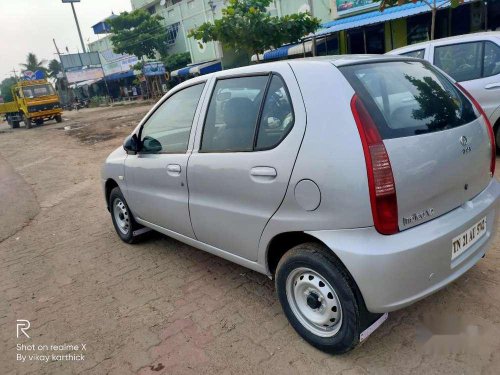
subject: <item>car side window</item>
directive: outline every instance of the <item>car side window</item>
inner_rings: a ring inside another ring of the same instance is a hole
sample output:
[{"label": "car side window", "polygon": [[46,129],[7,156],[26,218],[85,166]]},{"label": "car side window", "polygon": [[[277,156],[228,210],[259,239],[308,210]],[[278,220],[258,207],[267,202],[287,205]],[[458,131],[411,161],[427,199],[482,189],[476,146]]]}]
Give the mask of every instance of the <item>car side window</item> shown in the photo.
[{"label": "car side window", "polygon": [[486,41],[485,43],[484,60],[483,77],[487,77],[495,75],[500,74],[500,47],[492,42]]},{"label": "car side window", "polygon": [[425,54],[425,49],[421,49],[417,50],[404,53],[401,53],[402,57],[403,56],[418,58],[423,59]]},{"label": "car side window", "polygon": [[291,101],[284,82],[282,78],[277,75],[273,75],[264,104],[263,110],[258,132],[256,150],[268,149],[272,148],[281,142],[281,141],[289,132],[293,126],[294,122],[294,115]]},{"label": "car side window", "polygon": [[482,54],[483,45],[483,41],[471,42],[435,47],[434,56],[434,65],[440,68],[452,77],[457,81],[466,81],[480,78],[482,75],[483,52]]},{"label": "car side window", "polygon": [[143,127],[141,133],[141,140],[142,144],[141,153],[185,153],[187,149],[191,129],[196,109],[204,87],[204,82],[185,88],[169,97],[149,118]]},{"label": "car side window", "polygon": [[261,105],[269,79],[269,75],[232,78],[218,80],[214,89],[208,110],[202,137],[200,152],[226,152],[249,151],[253,150],[256,127]]}]

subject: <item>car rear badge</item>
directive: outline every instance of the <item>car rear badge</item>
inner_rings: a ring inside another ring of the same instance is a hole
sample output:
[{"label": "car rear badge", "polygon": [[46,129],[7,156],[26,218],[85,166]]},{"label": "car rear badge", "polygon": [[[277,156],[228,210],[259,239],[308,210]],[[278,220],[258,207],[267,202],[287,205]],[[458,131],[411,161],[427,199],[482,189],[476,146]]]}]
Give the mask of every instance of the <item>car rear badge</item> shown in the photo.
[{"label": "car rear badge", "polygon": [[433,208],[429,208],[419,212],[415,213],[411,215],[408,217],[403,217],[402,221],[404,226],[407,226],[411,224],[416,223],[425,219],[428,218],[432,217],[434,214],[434,210]]},{"label": "car rear badge", "polygon": [[466,136],[461,136],[460,139],[460,144],[464,147],[468,144],[468,140]]},{"label": "car rear badge", "polygon": [[463,147],[462,152],[464,155],[470,153],[471,151],[471,147],[469,144],[469,142],[466,136],[461,136],[459,141],[462,146]]}]

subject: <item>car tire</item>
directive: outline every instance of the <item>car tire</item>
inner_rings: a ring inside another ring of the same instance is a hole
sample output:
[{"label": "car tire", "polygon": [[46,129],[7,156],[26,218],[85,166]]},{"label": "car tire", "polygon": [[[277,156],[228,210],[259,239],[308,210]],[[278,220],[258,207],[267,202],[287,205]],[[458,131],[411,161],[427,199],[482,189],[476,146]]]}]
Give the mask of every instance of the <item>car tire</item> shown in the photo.
[{"label": "car tire", "polygon": [[61,123],[62,121],[62,117],[60,114],[55,116],[55,120],[57,123]]},{"label": "car tire", "polygon": [[320,350],[332,354],[340,354],[351,350],[359,343],[360,333],[360,311],[356,297],[356,287],[342,264],[334,255],[331,250],[320,244],[314,243],[305,243],[290,249],[280,260],[277,267],[275,282],[278,296],[284,312],[292,326],[302,338]]},{"label": "car tire", "polygon": [[136,243],[141,236],[133,234],[144,227],[136,222],[122,193],[119,187],[115,187],[111,192],[109,198],[109,206],[113,224],[116,231],[121,240],[129,244]]},{"label": "car tire", "polygon": [[25,125],[26,129],[31,129],[32,123],[31,119],[29,118],[24,114],[23,117],[23,121]]}]

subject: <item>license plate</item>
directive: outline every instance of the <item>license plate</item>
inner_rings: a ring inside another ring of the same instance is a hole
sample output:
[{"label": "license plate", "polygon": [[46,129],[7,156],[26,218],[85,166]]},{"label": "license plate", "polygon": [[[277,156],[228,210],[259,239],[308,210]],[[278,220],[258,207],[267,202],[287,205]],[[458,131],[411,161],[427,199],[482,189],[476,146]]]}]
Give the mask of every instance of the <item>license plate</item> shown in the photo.
[{"label": "license plate", "polygon": [[486,216],[479,221],[471,227],[457,236],[452,240],[452,249],[451,260],[453,260],[459,256],[463,253],[479,240],[486,232]]}]

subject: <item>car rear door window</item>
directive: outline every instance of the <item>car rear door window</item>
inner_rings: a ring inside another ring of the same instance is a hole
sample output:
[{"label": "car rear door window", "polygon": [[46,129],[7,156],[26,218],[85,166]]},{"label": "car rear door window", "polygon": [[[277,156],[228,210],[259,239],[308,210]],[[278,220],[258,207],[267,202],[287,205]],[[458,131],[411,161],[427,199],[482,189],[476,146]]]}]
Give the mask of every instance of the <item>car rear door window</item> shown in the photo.
[{"label": "car rear door window", "polygon": [[427,63],[423,63],[415,61],[394,61],[388,62],[351,65],[340,68],[374,119],[381,135],[385,139],[416,135],[449,129],[469,123],[477,118],[476,114],[470,101],[444,76]]},{"label": "car rear door window", "polygon": [[258,132],[256,148],[258,150],[269,149],[275,147],[286,136],[293,126],[294,122],[294,116],[290,98],[283,80],[279,75],[273,75],[264,104],[263,110]]},{"label": "car rear door window", "polygon": [[489,41],[486,41],[484,49],[484,60],[483,77],[487,77],[495,75],[500,74],[500,47],[497,45]]},{"label": "car rear door window", "polygon": [[452,77],[457,81],[466,81],[481,78],[482,74],[483,54],[483,44],[482,40],[477,42],[471,42],[435,47],[434,54],[434,64]]},{"label": "car rear door window", "polygon": [[425,54],[425,49],[421,49],[417,50],[404,53],[401,53],[402,57],[403,56],[418,58],[423,59]]},{"label": "car rear door window", "polygon": [[253,151],[256,128],[260,110],[269,79],[269,75],[264,75],[221,79],[217,81],[210,103],[205,122],[200,150],[202,152],[226,152]]},{"label": "car rear door window", "polygon": [[142,148],[140,153],[185,153],[187,149],[190,133],[195,113],[204,87],[204,83],[185,88],[169,97],[149,118],[143,127],[141,133]]}]

